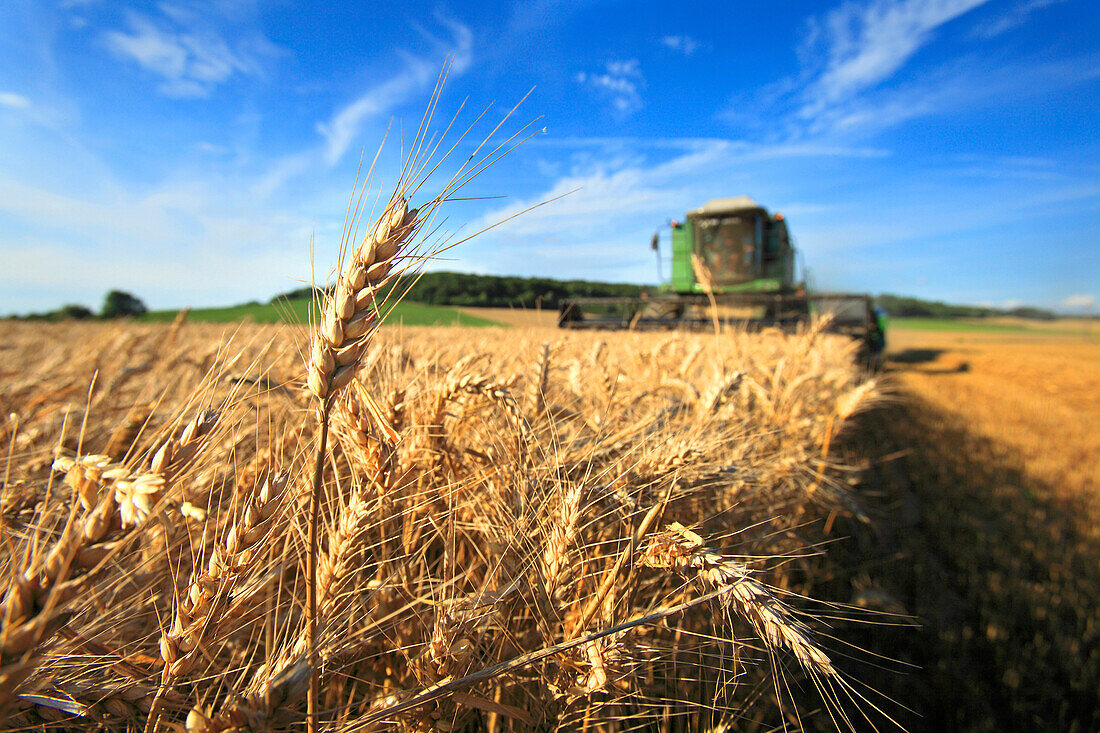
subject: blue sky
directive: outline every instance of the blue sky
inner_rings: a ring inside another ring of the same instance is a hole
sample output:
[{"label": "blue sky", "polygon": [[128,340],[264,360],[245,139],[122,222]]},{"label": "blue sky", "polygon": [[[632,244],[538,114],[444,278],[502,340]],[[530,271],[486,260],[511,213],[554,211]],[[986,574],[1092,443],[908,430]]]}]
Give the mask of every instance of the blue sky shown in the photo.
[{"label": "blue sky", "polygon": [[[647,244],[654,230],[710,198],[746,194],[785,214],[818,288],[900,293],[958,302],[1098,311],[1100,295],[1100,3],[1086,0],[859,0],[838,3],[482,2],[324,3],[214,0],[150,3],[9,0],[0,5],[0,313],[47,309],[71,302],[97,307],[111,287],[130,291],[155,308],[264,300],[309,278],[311,241],[320,278],[334,261],[349,195],[364,151],[369,159],[390,129],[374,183],[391,184],[445,59],[452,65],[440,103],[440,120],[460,109],[463,125],[493,105],[475,132],[484,135],[531,89],[531,94],[503,129],[508,134],[533,121],[539,133],[469,185],[441,224],[459,237],[566,191],[576,191],[462,244],[432,268],[654,283],[659,271]],[[463,142],[450,170],[474,149]]]}]

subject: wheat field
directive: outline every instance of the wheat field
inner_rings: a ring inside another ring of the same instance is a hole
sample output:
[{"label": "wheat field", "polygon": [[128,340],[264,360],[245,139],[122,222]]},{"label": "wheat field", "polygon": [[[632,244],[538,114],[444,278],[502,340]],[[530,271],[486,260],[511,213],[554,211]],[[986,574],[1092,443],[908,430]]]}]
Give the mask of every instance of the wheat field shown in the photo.
[{"label": "wheat field", "polygon": [[[828,623],[807,615],[817,548],[805,527],[834,513],[859,514],[828,446],[850,416],[877,396],[853,365],[851,344],[811,328],[799,334],[577,334],[535,329],[383,329],[375,332],[352,381],[331,402],[328,447],[319,455],[321,409],[306,383],[312,332],[304,328],[245,326],[232,330],[180,320],[172,325],[3,325],[4,490],[4,593],[0,695],[6,727],[223,730],[294,730],[306,721],[310,677],[318,678],[317,723],[328,730],[630,730],[655,725],[693,731],[755,721],[764,728],[817,715],[844,728],[852,682],[831,656]],[[311,492],[318,454],[317,595],[309,611]]]}]

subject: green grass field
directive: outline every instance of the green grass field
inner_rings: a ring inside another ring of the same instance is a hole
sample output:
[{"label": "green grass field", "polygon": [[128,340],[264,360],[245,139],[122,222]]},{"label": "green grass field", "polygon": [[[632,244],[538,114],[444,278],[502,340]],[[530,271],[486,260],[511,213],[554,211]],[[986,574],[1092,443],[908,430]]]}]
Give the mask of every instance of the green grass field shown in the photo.
[{"label": "green grass field", "polygon": [[[248,319],[256,323],[282,323],[303,324],[309,321],[310,300],[306,299],[283,300],[275,304],[250,304],[218,308],[196,308],[191,310],[187,320],[194,322],[234,322]],[[385,320],[387,325],[408,325],[413,326],[436,325],[454,325],[480,327],[505,325],[494,321],[469,315],[448,307],[427,305],[413,302],[401,302],[392,308]],[[140,320],[152,322],[161,322],[174,320],[178,310],[148,312]]]},{"label": "green grass field", "polygon": [[1031,334],[1049,336],[1074,336],[1092,335],[1096,332],[1087,327],[1073,328],[1071,322],[1064,327],[1042,324],[1031,325],[1013,323],[985,322],[981,320],[939,318],[893,317],[888,320],[888,329],[929,331],[1020,334]]},{"label": "green grass field", "polygon": [[902,330],[960,331],[971,332],[1024,332],[1034,330],[1025,326],[1012,324],[994,323],[985,323],[969,320],[938,318],[921,318],[915,317],[897,318],[891,317],[887,327]]}]

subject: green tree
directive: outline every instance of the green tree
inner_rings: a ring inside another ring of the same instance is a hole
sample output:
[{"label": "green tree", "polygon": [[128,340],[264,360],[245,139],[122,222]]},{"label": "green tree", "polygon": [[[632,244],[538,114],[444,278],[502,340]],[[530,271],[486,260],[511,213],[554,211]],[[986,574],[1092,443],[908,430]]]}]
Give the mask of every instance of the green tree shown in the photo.
[{"label": "green tree", "polygon": [[85,306],[77,304],[68,304],[60,308],[57,312],[58,317],[62,319],[85,320],[93,317],[94,313],[90,309]]},{"label": "green tree", "polygon": [[106,296],[100,314],[102,318],[117,318],[144,314],[148,310],[141,300],[130,294],[122,291],[112,290]]}]

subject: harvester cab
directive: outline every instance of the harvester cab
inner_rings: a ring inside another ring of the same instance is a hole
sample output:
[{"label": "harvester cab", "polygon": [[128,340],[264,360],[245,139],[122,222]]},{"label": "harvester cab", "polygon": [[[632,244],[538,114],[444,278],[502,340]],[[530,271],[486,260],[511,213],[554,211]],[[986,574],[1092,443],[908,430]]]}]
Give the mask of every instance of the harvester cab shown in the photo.
[{"label": "harvester cab", "polygon": [[707,292],[708,288],[714,293],[748,292],[767,293],[793,292],[798,287],[795,281],[795,251],[791,243],[786,221],[782,214],[770,215],[767,210],[747,196],[715,199],[688,213],[685,221],[672,223],[672,271],[668,290],[684,294]]},{"label": "harvester cab", "polygon": [[[559,313],[560,328],[644,329],[707,328],[716,322],[753,329],[771,326],[790,330],[818,315],[830,315],[830,330],[851,336],[861,343],[861,359],[872,368],[880,364],[885,345],[885,330],[869,296],[862,294],[830,293],[808,293],[805,284],[796,277],[796,253],[784,215],[772,213],[748,196],[714,199],[688,213],[683,221],[671,221],[671,253],[670,276],[657,295],[634,298],[577,298],[562,302]],[[651,241],[651,248],[659,251],[659,232]]]}]

